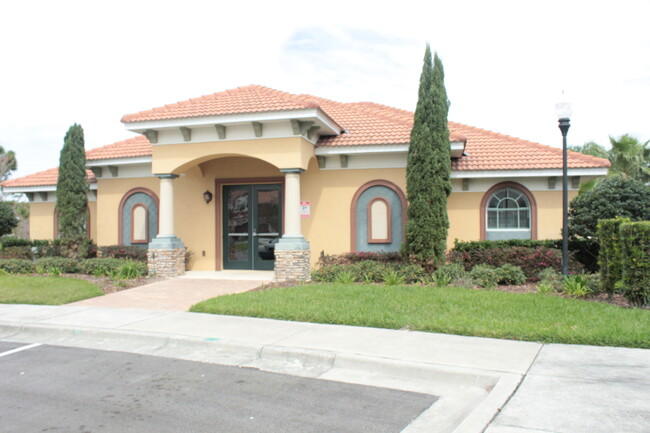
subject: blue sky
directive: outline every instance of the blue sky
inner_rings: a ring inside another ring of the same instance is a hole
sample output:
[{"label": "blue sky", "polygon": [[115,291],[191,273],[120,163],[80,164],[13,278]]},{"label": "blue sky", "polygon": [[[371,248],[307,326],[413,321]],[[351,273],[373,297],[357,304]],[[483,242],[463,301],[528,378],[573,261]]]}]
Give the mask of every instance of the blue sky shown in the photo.
[{"label": "blue sky", "polygon": [[554,146],[562,145],[553,108],[564,90],[575,106],[568,140],[574,145],[593,140],[607,145],[609,135],[633,134],[643,141],[650,139],[650,37],[645,20],[650,14],[650,1],[484,1],[424,2],[405,0],[398,3],[359,3],[335,0],[321,3],[294,1],[228,3],[192,0],[178,2],[123,0],[106,2],[62,1],[13,2],[4,6],[1,33],[3,60],[0,70],[0,145],[17,153],[19,168],[13,178],[56,166],[65,131],[75,121],[85,128],[87,150],[132,136],[120,122],[121,115],[239,86],[258,84],[293,93],[307,93],[344,102],[372,101],[413,111],[425,44],[438,52],[445,66],[447,92],[451,103],[449,119]]}]

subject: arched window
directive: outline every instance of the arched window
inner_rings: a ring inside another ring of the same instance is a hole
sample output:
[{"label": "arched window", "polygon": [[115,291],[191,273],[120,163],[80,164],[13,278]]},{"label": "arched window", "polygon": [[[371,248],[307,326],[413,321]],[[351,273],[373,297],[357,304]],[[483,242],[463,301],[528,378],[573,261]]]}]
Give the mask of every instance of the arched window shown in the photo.
[{"label": "arched window", "polygon": [[391,210],[389,202],[384,197],[375,197],[369,202],[367,215],[368,219],[368,243],[380,243],[391,244]]},{"label": "arched window", "polygon": [[532,194],[522,186],[514,183],[503,183],[495,186],[486,193],[482,205],[482,213],[484,220],[482,224],[482,239],[492,240],[515,239],[536,239],[536,210]]},{"label": "arched window", "polygon": [[138,203],[132,207],[131,218],[131,244],[137,244],[148,243],[148,209],[143,203]]},{"label": "arched window", "polygon": [[367,251],[371,252],[390,251],[399,251],[403,239],[406,214],[406,200],[402,191],[393,183],[382,180],[375,180],[361,186],[352,199],[351,210],[351,251]]},{"label": "arched window", "polygon": [[126,193],[122,199],[119,208],[119,241],[121,245],[142,245],[146,246],[158,233],[158,198],[153,192],[145,188],[135,188]]}]

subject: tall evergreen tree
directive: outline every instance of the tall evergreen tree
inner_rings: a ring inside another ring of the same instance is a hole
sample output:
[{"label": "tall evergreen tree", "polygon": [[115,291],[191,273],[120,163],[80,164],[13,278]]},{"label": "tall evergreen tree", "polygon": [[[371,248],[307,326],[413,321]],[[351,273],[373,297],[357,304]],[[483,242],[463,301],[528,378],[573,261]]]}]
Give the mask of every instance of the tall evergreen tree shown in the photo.
[{"label": "tall evergreen tree", "polygon": [[432,64],[430,47],[427,43],[420,81],[419,94],[410,141],[406,171],[408,207],[403,252],[408,257],[424,263],[435,265],[444,263],[447,236],[449,224],[447,212],[447,199],[451,191],[450,175],[451,171],[449,135],[447,117],[449,105],[444,84],[444,74],[442,63],[436,53]]},{"label": "tall evergreen tree", "polygon": [[73,124],[66,134],[60,156],[59,171],[57,185],[57,193],[58,229],[61,238],[70,250],[70,255],[74,256],[78,251],[79,246],[86,237],[87,211],[87,198],[88,188],[86,176],[85,161],[84,134],[81,125]]}]

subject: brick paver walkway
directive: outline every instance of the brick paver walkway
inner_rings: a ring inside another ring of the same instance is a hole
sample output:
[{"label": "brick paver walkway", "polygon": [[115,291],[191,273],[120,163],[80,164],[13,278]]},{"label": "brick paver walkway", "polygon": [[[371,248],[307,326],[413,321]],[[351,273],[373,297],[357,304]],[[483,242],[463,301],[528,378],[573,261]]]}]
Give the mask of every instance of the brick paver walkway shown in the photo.
[{"label": "brick paver walkway", "polygon": [[260,286],[264,281],[182,278],[174,278],[145,285],[109,294],[76,302],[68,305],[145,309],[156,310],[186,311],[195,303],[214,297],[229,294],[244,292]]}]

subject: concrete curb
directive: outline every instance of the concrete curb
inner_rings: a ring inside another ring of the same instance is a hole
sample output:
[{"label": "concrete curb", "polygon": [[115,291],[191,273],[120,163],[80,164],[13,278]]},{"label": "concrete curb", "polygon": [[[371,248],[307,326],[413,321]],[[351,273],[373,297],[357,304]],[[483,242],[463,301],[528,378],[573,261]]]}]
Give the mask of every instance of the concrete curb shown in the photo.
[{"label": "concrete curb", "polygon": [[356,354],[253,343],[213,338],[204,338],[181,335],[165,335],[153,332],[58,325],[8,322],[0,322],[0,339],[28,343],[39,343],[102,350],[121,351],[131,353],[259,369],[270,372],[304,376],[313,378],[397,389],[434,395],[440,398],[403,431],[407,433],[434,432],[449,433],[478,433],[483,431],[516,389],[522,379],[522,375],[414,362]]}]

